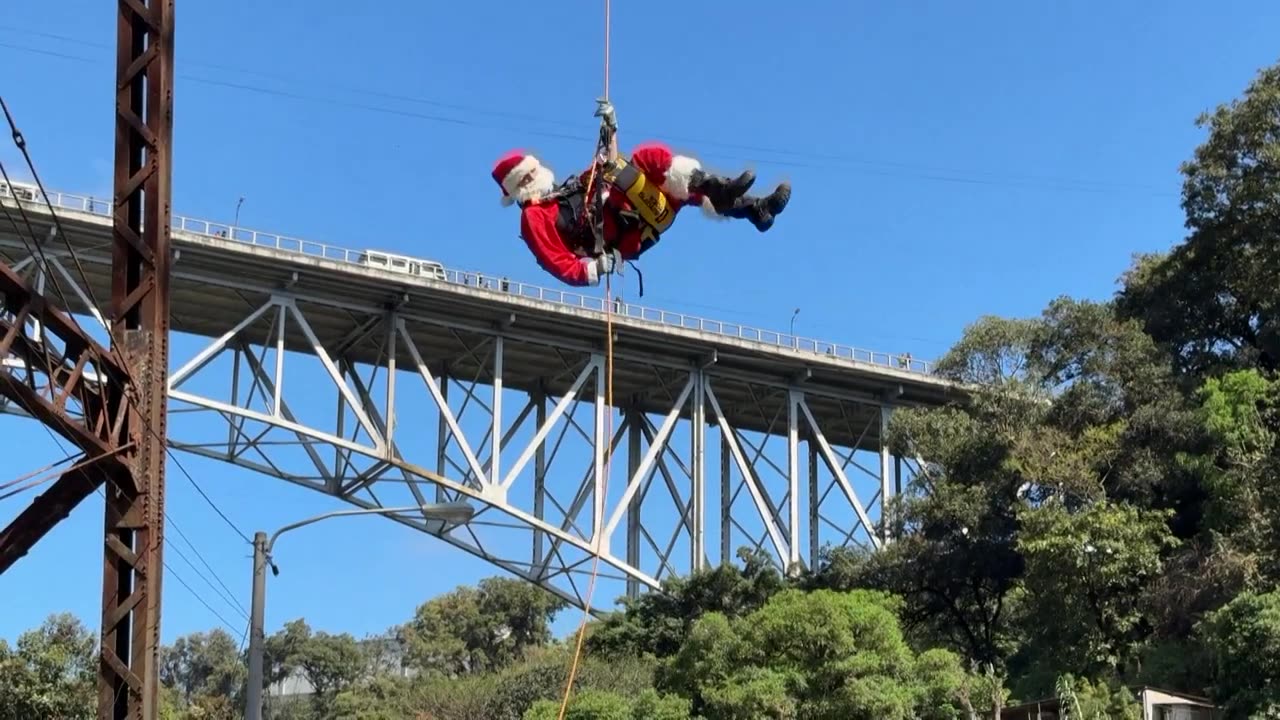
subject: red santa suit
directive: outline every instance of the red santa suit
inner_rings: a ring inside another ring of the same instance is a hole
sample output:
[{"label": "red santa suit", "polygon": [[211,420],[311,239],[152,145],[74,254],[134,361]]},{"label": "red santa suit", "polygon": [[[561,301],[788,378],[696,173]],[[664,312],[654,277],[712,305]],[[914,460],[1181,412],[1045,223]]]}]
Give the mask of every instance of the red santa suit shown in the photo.
[{"label": "red santa suit", "polygon": [[[555,199],[543,199],[554,187],[554,174],[531,155],[515,151],[501,159],[494,168],[493,177],[503,190],[503,204],[521,203],[521,235],[540,266],[561,281],[572,286],[593,286],[599,283],[599,265],[588,254],[595,248],[589,227],[582,225],[579,233],[566,232],[561,203]],[[663,144],[652,142],[636,146],[630,157],[630,163],[661,188],[674,215],[687,204],[701,205],[711,211],[703,196],[689,188],[693,172],[702,168],[696,159],[676,154]],[[605,247],[617,250],[623,260],[635,259],[643,252],[641,230],[635,227],[620,228],[617,213],[606,210],[603,220]],[[605,201],[607,209],[633,211],[631,201],[622,193],[613,188]],[[579,177],[584,189],[590,177],[589,170]]]}]

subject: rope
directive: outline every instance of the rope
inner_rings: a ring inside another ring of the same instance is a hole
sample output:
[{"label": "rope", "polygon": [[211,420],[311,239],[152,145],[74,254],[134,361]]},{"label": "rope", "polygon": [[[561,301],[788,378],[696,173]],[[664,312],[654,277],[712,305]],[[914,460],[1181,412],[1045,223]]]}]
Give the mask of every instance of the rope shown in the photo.
[{"label": "rope", "polygon": [[[605,361],[605,394],[606,430],[602,438],[597,439],[604,442],[603,475],[598,491],[602,496],[596,499],[596,506],[603,508],[607,493],[611,465],[613,428],[613,308],[610,273],[605,276],[603,305],[606,318]],[[593,523],[594,536],[592,568],[571,663],[557,720],[564,720],[581,658],[583,644],[599,569],[600,544],[603,539],[603,514],[595,516]],[[611,0],[604,0],[603,98],[609,100]],[[594,157],[587,187],[588,205],[598,163]]]}]

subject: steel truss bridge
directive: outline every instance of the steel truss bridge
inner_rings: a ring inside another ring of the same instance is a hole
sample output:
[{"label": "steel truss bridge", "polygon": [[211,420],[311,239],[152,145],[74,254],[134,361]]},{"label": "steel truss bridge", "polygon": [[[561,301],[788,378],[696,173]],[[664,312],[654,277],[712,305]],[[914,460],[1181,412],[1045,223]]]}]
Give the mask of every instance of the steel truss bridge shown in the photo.
[{"label": "steel truss bridge", "polygon": [[[880,510],[919,466],[915,459],[894,457],[880,439],[894,407],[943,404],[961,393],[920,361],[614,301],[614,404],[605,404],[604,297],[538,287],[479,274],[413,264],[399,271],[373,265],[366,253],[174,215],[169,445],[178,450],[231,463],[372,509],[462,499],[478,508],[473,520],[460,526],[401,514],[396,520],[444,540],[582,606],[593,553],[600,556],[600,578],[633,595],[669,577],[730,559],[741,545],[763,549],[785,570],[816,564],[821,547],[856,543],[878,549],[893,538]],[[55,283],[84,327],[99,332],[104,310],[90,299],[110,297],[110,203],[61,192],[48,197],[89,281],[85,286],[43,201],[15,199],[10,192],[0,202],[23,209],[31,227],[0,227],[0,257],[51,299]],[[32,257],[18,232],[40,243],[43,252]]]}]

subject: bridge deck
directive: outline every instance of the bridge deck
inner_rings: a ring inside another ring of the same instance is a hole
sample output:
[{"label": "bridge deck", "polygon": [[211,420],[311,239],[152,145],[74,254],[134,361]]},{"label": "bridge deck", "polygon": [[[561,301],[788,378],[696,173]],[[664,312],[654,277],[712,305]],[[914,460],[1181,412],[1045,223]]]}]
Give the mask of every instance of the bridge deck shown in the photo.
[{"label": "bridge deck", "polygon": [[[451,376],[471,379],[484,364],[484,354],[470,352],[498,333],[505,339],[504,387],[533,391],[541,385],[550,394],[564,393],[575,377],[566,371],[566,354],[603,350],[605,329],[601,289],[587,289],[595,295],[543,288],[473,273],[445,269],[443,279],[411,276],[360,264],[361,252],[173,216],[172,329],[214,338],[229,331],[276,292],[293,296],[305,311],[324,348],[347,346],[346,357],[364,363],[378,363],[386,350],[375,341],[360,340],[358,327],[369,318],[395,306],[433,372],[447,359]],[[763,397],[752,387],[784,388],[802,382],[813,413],[825,428],[848,427],[847,433],[828,429],[827,440],[849,447],[878,447],[877,427],[863,434],[878,405],[938,405],[961,394],[956,386],[930,374],[924,362],[628,304],[615,307],[615,405],[635,403],[644,409],[665,412],[671,404],[659,386],[697,363],[712,363],[708,372],[727,381],[715,389],[730,423],[739,428],[769,431],[768,419],[785,406],[785,392]],[[101,302],[109,297],[111,224],[106,203],[59,193],[50,197],[84,267],[93,293]],[[22,202],[49,254],[65,254],[62,240],[46,241],[53,220],[42,204]],[[29,255],[11,227],[0,227],[0,254],[12,265]],[[312,345],[295,324],[286,335],[287,348],[310,353]],[[412,367],[413,359],[402,350],[396,355],[400,367]],[[268,314],[257,321],[266,334],[272,319]],[[81,313],[87,309],[72,296],[73,309]]]}]

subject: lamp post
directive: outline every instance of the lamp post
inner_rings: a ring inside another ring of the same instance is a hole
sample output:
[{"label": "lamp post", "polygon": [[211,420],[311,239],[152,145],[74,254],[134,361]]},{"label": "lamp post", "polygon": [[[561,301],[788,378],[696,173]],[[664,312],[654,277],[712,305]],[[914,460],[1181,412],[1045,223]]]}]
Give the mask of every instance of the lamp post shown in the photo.
[{"label": "lamp post", "polygon": [[474,508],[464,501],[392,508],[371,508],[331,511],[286,525],[278,529],[269,538],[264,531],[255,532],[254,549],[248,680],[245,720],[261,720],[262,712],[265,581],[267,567],[270,563],[273,575],[278,575],[278,568],[271,558],[271,552],[277,538],[285,532],[333,517],[357,515],[389,515],[409,512],[420,513],[426,518],[456,523],[467,522],[474,514]]},{"label": "lamp post", "polygon": [[793,346],[798,347],[798,342],[795,336],[794,329],[796,317],[797,317],[801,309],[797,306],[794,310],[790,320],[790,333],[793,342]]}]

